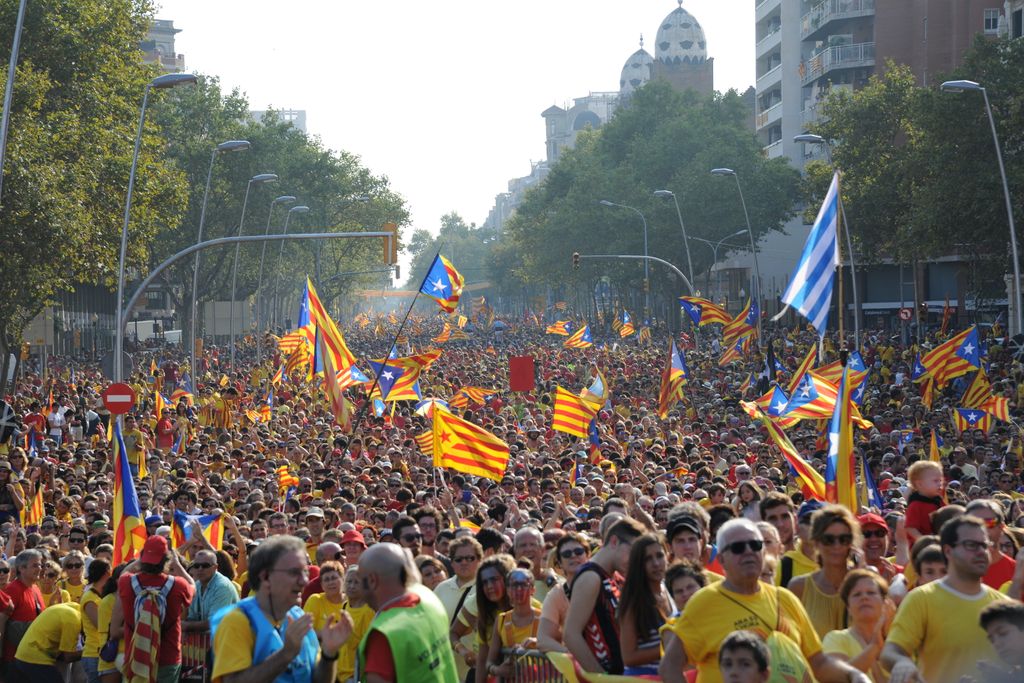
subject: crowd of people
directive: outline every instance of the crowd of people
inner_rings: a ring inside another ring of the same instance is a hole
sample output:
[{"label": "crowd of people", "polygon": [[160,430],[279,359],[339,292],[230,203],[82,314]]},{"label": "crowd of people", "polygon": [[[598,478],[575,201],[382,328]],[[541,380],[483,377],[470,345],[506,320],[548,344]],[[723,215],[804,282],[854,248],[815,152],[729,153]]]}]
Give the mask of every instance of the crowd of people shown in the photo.
[{"label": "crowd of people", "polygon": [[[912,378],[919,345],[901,345],[882,333],[866,333],[857,346],[869,373],[860,412],[872,427],[857,430],[855,447],[882,498],[849,508],[811,498],[768,431],[739,404],[789,380],[816,337],[802,330],[765,327],[779,370],[757,350],[723,367],[705,329],[698,345],[677,332],[688,370],[682,400],[659,416],[659,394],[669,334],[655,329],[649,341],[597,335],[591,349],[562,348],[562,339],[527,324],[449,344],[419,382],[424,398],[452,399],[463,387],[483,388],[469,404],[449,409],[510,445],[509,465],[500,480],[438,469],[418,438],[430,429],[429,413],[403,401],[379,410],[353,389],[353,429],[339,426],[317,378],[307,381],[305,369],[277,378],[287,361],[269,338],[260,364],[251,339],[242,341],[235,369],[216,348],[208,348],[193,371],[179,350],[137,352],[132,379],[138,401],[121,428],[146,538],[138,557],[115,565],[126,530],[117,524],[109,413],[98,396],[109,382],[89,361],[52,357],[45,377],[25,370],[6,396],[19,425],[0,449],[0,618],[4,680],[135,682],[471,681],[503,680],[542,657],[579,670],[669,681],[793,680],[951,683],[1024,681],[1024,510],[1020,435],[1014,423],[996,422],[988,429],[957,429],[952,414],[973,376],[958,377],[927,403]],[[578,394],[595,383],[605,384],[589,441],[553,429],[553,392],[558,385]],[[985,371],[993,392],[1024,410],[1024,365],[990,338]],[[806,420],[785,430],[798,454],[824,472],[828,445],[818,421]],[[361,360],[386,356],[392,339],[363,326],[344,330],[351,350]],[[510,392],[508,358],[533,356],[537,383],[529,392]],[[403,339],[398,351],[430,348],[434,327],[425,321]],[[826,339],[819,365],[839,359],[834,340]],[[183,652],[197,648],[210,656],[183,668]],[[43,515],[26,526],[25,514],[39,499]],[[937,461],[929,456],[933,431],[942,436]]]}]

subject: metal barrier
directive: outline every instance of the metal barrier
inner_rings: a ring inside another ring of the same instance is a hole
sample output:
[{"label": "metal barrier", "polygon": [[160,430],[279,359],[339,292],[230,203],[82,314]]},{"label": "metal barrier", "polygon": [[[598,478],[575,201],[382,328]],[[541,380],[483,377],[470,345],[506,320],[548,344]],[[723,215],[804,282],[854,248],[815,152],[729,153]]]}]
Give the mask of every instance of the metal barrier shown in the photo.
[{"label": "metal barrier", "polygon": [[208,655],[212,646],[209,632],[190,632],[182,635],[182,665],[180,679],[183,683],[209,683],[211,672],[208,663]]},{"label": "metal barrier", "polygon": [[566,679],[560,674],[554,665],[543,652],[535,649],[530,650],[520,647],[514,648],[502,648],[502,654],[504,658],[512,658],[513,664],[513,672],[510,677],[500,679],[504,683],[565,683]]}]

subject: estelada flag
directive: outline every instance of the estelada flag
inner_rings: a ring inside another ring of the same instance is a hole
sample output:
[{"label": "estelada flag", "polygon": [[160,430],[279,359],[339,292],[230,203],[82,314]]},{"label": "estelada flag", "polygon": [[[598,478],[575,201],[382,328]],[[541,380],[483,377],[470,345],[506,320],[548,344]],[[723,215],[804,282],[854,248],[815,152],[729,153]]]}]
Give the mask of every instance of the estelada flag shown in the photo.
[{"label": "estelada flag", "polygon": [[556,386],[552,422],[552,429],[581,438],[587,438],[589,424],[596,414],[596,410],[582,398],[559,386]]},{"label": "estelada flag", "polygon": [[435,466],[447,467],[463,473],[500,481],[506,470],[510,453],[509,445],[485,429],[444,411],[435,411],[433,422],[433,453]]}]

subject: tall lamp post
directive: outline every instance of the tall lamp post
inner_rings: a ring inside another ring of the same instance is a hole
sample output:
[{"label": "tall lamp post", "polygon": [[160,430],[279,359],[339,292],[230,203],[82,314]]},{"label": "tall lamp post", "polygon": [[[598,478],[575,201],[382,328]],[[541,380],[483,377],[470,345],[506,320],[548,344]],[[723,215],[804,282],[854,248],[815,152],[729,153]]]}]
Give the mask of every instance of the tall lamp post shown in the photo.
[{"label": "tall lamp post", "polygon": [[[240,243],[237,243],[235,253],[232,274],[232,283],[230,297],[229,325],[230,329],[230,367],[233,372],[235,368],[236,338],[234,308],[235,304],[238,262],[240,254]],[[248,181],[245,194],[237,236],[242,237],[248,197],[253,184],[262,184],[276,182],[278,178],[277,174],[269,173],[255,175]]]},{"label": "tall lamp post", "polygon": [[[284,242],[282,241],[276,266],[277,275],[276,275],[274,291],[274,304],[275,318],[279,313],[279,295],[281,262],[283,257],[283,250]],[[290,218],[293,214],[308,213],[311,209],[305,205],[298,205],[290,208],[287,213],[282,234],[287,235],[289,226]]]},{"label": "tall lamp post", "polygon": [[[255,299],[256,305],[257,360],[257,365],[260,364],[262,357],[262,341],[259,337],[262,331],[261,320],[261,304],[260,300],[262,287],[262,277],[266,253],[266,248],[267,242],[263,242],[261,250],[261,254],[257,282],[257,287]],[[274,206],[278,204],[290,204],[296,202],[296,197],[291,195],[283,195],[272,200],[268,217],[265,235],[269,234]]]},{"label": "tall lamp post", "polygon": [[[710,246],[713,252],[713,259],[712,268],[717,265],[718,259],[718,250],[726,240],[748,233],[748,231],[744,229],[726,236],[717,242],[713,242],[709,240],[697,237],[691,238],[697,241],[704,243]],[[719,301],[722,297],[721,278],[721,271],[719,270],[717,278]],[[708,273],[708,287],[710,284],[710,267]],[[728,246],[736,246],[734,245],[725,245]]]},{"label": "tall lamp post", "polygon": [[986,88],[975,82],[966,80],[945,81],[941,86],[942,92],[959,93],[967,91],[980,91],[983,96],[987,114],[989,120],[1002,181],[1005,201],[1009,224],[1014,275],[1014,291],[1016,334],[1021,334],[1024,330],[1022,323],[1022,300],[1020,288],[1021,278],[1018,250],[1012,202],[999,140],[989,99]]},{"label": "tall lamp post", "polygon": [[[129,220],[135,180],[149,94],[151,89],[159,90],[172,88],[180,85],[196,83],[197,78],[194,74],[174,73],[160,76],[153,79],[145,86],[139,121],[128,182],[125,208],[124,212],[119,256],[116,322],[120,330],[123,326],[125,312],[122,306],[124,290],[124,282]],[[113,363],[114,382],[120,382],[123,378],[123,336],[117,336],[115,345]]]},{"label": "tall lamp post", "polygon": [[[840,194],[837,199],[843,224],[845,228],[844,232],[850,263],[851,282],[853,293],[855,338],[854,349],[859,351],[860,335],[860,318],[861,312],[857,282],[854,255],[850,230],[850,226],[845,213],[845,207]],[[813,134],[803,134],[794,137],[794,142],[807,144],[822,145],[826,153],[827,160],[834,173],[839,170],[835,163],[830,142],[821,136]]]},{"label": "tall lamp post", "polygon": [[634,207],[603,199],[598,202],[605,207],[615,207],[627,209],[633,211],[641,218],[643,226],[644,242],[644,292],[645,296],[644,301],[644,320],[649,319],[650,305],[650,291],[648,249],[648,232],[646,219],[641,211]]},{"label": "tall lamp post", "polygon": [[[747,226],[747,230],[750,242],[754,266],[755,276],[752,289],[754,297],[758,304],[758,309],[760,312],[761,300],[761,288],[759,267],[757,255],[757,250],[746,204],[738,174],[734,170],[727,168],[716,168],[711,170],[711,175],[724,176],[731,176],[735,178]],[[761,316],[758,315],[757,326],[758,338],[759,342],[761,338]]]},{"label": "tall lamp post", "polygon": [[683,237],[686,252],[689,274],[691,284],[694,280],[693,268],[688,239],[681,213],[677,197],[675,193],[666,189],[654,190],[653,195],[657,197],[664,198],[671,197],[675,205],[680,226]]},{"label": "tall lamp post", "polygon": [[[212,172],[216,158],[223,153],[244,151],[250,149],[250,142],[242,140],[231,140],[219,144],[212,151],[203,198],[197,237],[197,243],[202,242],[208,196],[211,184]],[[200,252],[197,251],[194,258],[192,291],[190,337],[191,346],[190,359],[190,370],[194,383],[198,381],[196,361],[196,322],[198,303],[198,285],[200,258]]]}]

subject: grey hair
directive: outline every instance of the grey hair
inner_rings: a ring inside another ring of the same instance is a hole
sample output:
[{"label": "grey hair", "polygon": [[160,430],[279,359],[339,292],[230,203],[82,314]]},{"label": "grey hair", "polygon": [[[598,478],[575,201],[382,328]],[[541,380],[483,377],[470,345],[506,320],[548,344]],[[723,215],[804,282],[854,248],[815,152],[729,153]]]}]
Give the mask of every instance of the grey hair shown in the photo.
[{"label": "grey hair", "polygon": [[728,520],[718,530],[716,537],[716,545],[720,550],[725,544],[725,539],[733,530],[745,529],[755,534],[757,540],[763,541],[763,535],[756,523],[749,519],[741,517]]},{"label": "grey hair", "polygon": [[20,552],[13,560],[12,565],[16,575],[20,575],[21,570],[28,566],[33,559],[39,559],[41,563],[44,558],[42,552],[34,549],[27,549]]},{"label": "grey hair", "polygon": [[284,555],[293,552],[297,552],[307,556],[306,544],[298,537],[284,535],[269,538],[260,543],[249,559],[248,567],[249,573],[249,582],[254,590],[258,590],[262,582],[262,574],[271,570]]}]

